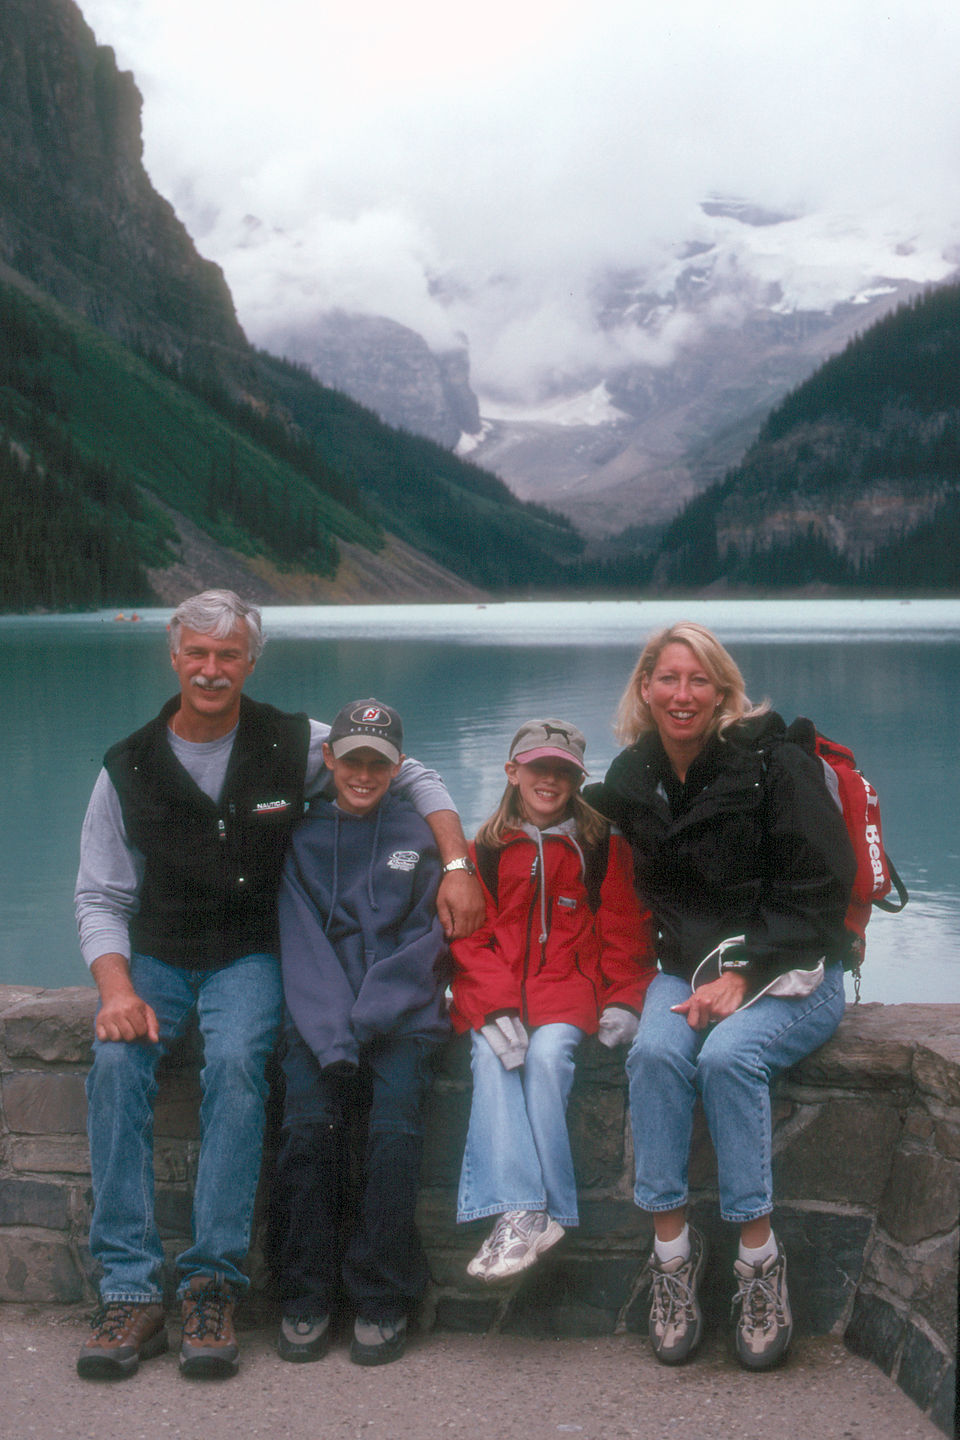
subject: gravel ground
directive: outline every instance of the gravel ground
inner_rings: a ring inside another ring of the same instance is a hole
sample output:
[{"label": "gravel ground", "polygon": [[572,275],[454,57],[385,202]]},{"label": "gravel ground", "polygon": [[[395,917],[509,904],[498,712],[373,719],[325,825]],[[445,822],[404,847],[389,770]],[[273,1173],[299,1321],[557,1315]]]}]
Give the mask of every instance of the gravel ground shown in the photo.
[{"label": "gravel ground", "polygon": [[73,1311],[53,1313],[0,1305],[0,1434],[14,1440],[176,1440],[253,1440],[407,1440],[622,1440],[927,1440],[943,1440],[942,1432],[923,1416],[889,1378],[830,1338],[800,1339],[783,1369],[760,1375],[744,1374],[721,1339],[709,1337],[696,1361],[675,1371],[658,1365],[637,1335],[553,1341],[437,1333],[413,1336],[406,1357],[384,1368],[363,1368],[350,1364],[345,1343],[337,1344],[322,1362],[306,1365],[283,1364],[274,1352],[274,1329],[243,1332],[241,1373],[230,1381],[185,1381],[178,1375],[175,1352],[145,1363],[129,1380],[112,1383],[83,1382],[74,1371],[76,1355],[87,1332],[86,1317]]}]

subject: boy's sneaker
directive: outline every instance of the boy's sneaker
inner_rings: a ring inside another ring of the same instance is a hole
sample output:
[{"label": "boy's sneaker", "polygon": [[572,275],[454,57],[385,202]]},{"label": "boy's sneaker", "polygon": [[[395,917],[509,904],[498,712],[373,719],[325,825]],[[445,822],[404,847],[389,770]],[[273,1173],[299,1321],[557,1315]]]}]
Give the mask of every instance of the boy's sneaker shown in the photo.
[{"label": "boy's sneaker", "polygon": [[682,1363],[694,1352],[702,1337],[703,1321],[698,1296],[698,1290],[706,1264],[706,1244],[700,1232],[692,1224],[689,1228],[691,1249],[688,1258],[677,1257],[662,1263],[652,1253],[649,1264],[652,1280],[652,1301],[649,1322],[649,1335],[654,1355],[662,1364],[673,1365]]},{"label": "boy's sneaker", "polygon": [[404,1353],[406,1343],[407,1321],[405,1315],[394,1321],[370,1322],[357,1315],[354,1326],[354,1334],[350,1348],[350,1360],[354,1363],[367,1366],[385,1364],[397,1359]]},{"label": "boy's sneaker", "polygon": [[330,1329],[329,1314],[308,1317],[286,1315],[282,1317],[277,1343],[278,1354],[284,1360],[296,1363],[312,1362],[321,1359],[328,1351],[330,1339]]},{"label": "boy's sneaker", "polygon": [[559,1241],[565,1233],[564,1228],[544,1211],[521,1210],[504,1213],[499,1219],[491,1235],[471,1265],[479,1263],[486,1248],[488,1252],[482,1270],[473,1270],[468,1266],[468,1273],[479,1274],[487,1283],[515,1275],[532,1266],[541,1255]]},{"label": "boy's sneaker", "polygon": [[213,1277],[199,1275],[192,1277],[182,1303],[183,1331],[179,1365],[181,1374],[187,1377],[221,1377],[235,1375],[239,1367],[239,1348],[233,1322],[234,1299],[229,1289]]},{"label": "boy's sneaker", "polygon": [[156,1303],[103,1302],[92,1317],[92,1332],[81,1349],[76,1368],[81,1377],[91,1379],[116,1379],[126,1377],[136,1372],[140,1360],[154,1357],[167,1351],[168,1341],[162,1304]]},{"label": "boy's sneaker", "polygon": [[733,1264],[739,1287],[731,1308],[741,1307],[736,1333],[737,1358],[746,1369],[761,1370],[774,1366],[785,1356],[792,1337],[792,1318],[787,1289],[785,1253],[780,1249],[777,1255],[758,1265],[750,1265],[738,1259]]}]

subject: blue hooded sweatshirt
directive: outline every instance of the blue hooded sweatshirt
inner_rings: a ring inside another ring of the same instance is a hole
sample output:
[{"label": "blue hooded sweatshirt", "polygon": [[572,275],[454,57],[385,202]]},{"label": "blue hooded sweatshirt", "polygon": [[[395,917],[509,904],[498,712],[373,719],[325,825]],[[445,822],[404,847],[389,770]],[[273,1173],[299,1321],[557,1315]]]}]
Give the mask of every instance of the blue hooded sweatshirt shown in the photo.
[{"label": "blue hooded sweatshirt", "polygon": [[430,829],[408,801],[388,790],[376,809],[366,816],[351,816],[324,799],[313,803],[308,817],[295,829],[285,863],[279,896],[280,951],[286,1005],[297,1030],[322,1066],[358,1063],[360,1047],[383,1034],[442,1039],[449,1033],[443,998],[446,945],[435,902],[442,867]]}]

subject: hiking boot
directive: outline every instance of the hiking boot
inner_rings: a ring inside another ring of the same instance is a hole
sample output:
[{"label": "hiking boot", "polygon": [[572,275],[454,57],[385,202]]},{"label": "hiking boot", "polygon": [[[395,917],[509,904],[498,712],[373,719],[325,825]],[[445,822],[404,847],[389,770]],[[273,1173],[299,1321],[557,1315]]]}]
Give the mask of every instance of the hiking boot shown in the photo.
[{"label": "hiking boot", "polygon": [[298,1316],[286,1315],[282,1317],[277,1343],[278,1354],[284,1360],[296,1363],[312,1362],[321,1359],[328,1351],[330,1339],[329,1314],[318,1316]]},{"label": "hiking boot", "polygon": [[706,1244],[700,1232],[690,1225],[690,1255],[686,1258],[678,1257],[662,1263],[652,1253],[649,1264],[652,1280],[652,1301],[649,1322],[649,1335],[654,1355],[662,1364],[675,1365],[682,1363],[694,1352],[702,1337],[703,1321],[698,1296],[698,1290],[706,1264]]},{"label": "hiking boot", "polygon": [[392,1321],[370,1322],[357,1315],[350,1350],[350,1361],[360,1365],[371,1366],[389,1363],[403,1355],[406,1346],[407,1322],[406,1316]]},{"label": "hiking boot", "polygon": [[92,1332],[82,1347],[77,1362],[77,1373],[84,1378],[101,1379],[118,1379],[134,1374],[141,1359],[151,1358],[167,1351],[169,1343],[161,1303],[103,1302],[92,1317]]},{"label": "hiking boot", "polygon": [[738,1284],[738,1291],[732,1303],[732,1311],[739,1305],[740,1313],[736,1333],[736,1348],[739,1361],[746,1369],[757,1370],[771,1368],[785,1357],[792,1337],[792,1317],[787,1289],[785,1253],[781,1249],[777,1255],[755,1267],[737,1259],[733,1265]]},{"label": "hiking boot", "polygon": [[564,1228],[544,1211],[520,1210],[505,1213],[498,1220],[491,1235],[468,1267],[468,1273],[479,1275],[485,1282],[492,1282],[518,1274],[533,1265],[540,1256],[560,1240],[565,1233]]},{"label": "hiking boot", "polygon": [[215,1377],[236,1375],[239,1365],[239,1348],[233,1324],[234,1299],[227,1287],[214,1277],[198,1275],[192,1277],[182,1302],[183,1332],[179,1363],[181,1374],[188,1377]]}]

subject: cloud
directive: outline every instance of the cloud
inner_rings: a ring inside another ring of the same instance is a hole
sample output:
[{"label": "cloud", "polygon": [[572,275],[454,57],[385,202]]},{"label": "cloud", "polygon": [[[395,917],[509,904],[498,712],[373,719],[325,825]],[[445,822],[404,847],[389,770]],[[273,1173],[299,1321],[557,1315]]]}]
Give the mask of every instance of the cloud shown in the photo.
[{"label": "cloud", "polygon": [[708,234],[698,203],[709,193],[741,195],[798,215],[818,209],[863,232],[864,263],[871,261],[883,232],[935,251],[955,241],[960,217],[953,202],[960,136],[956,75],[960,49],[960,9],[954,1],[796,0],[672,0],[597,0],[589,8],[569,0],[487,0],[483,7],[451,7],[447,0],[370,0],[362,7],[335,7],[302,0],[85,0],[83,10],[102,42],[112,43],[143,89],[146,161],[156,184],[175,204],[202,250],[223,265],[249,335],[263,344],[331,305],[389,314],[440,347],[466,332],[479,384],[533,390],[578,358],[602,365],[616,346],[646,344],[652,359],[670,357],[684,329],[643,338],[599,332],[589,300],[597,277],[609,269],[657,268],[667,276],[679,242]]}]

